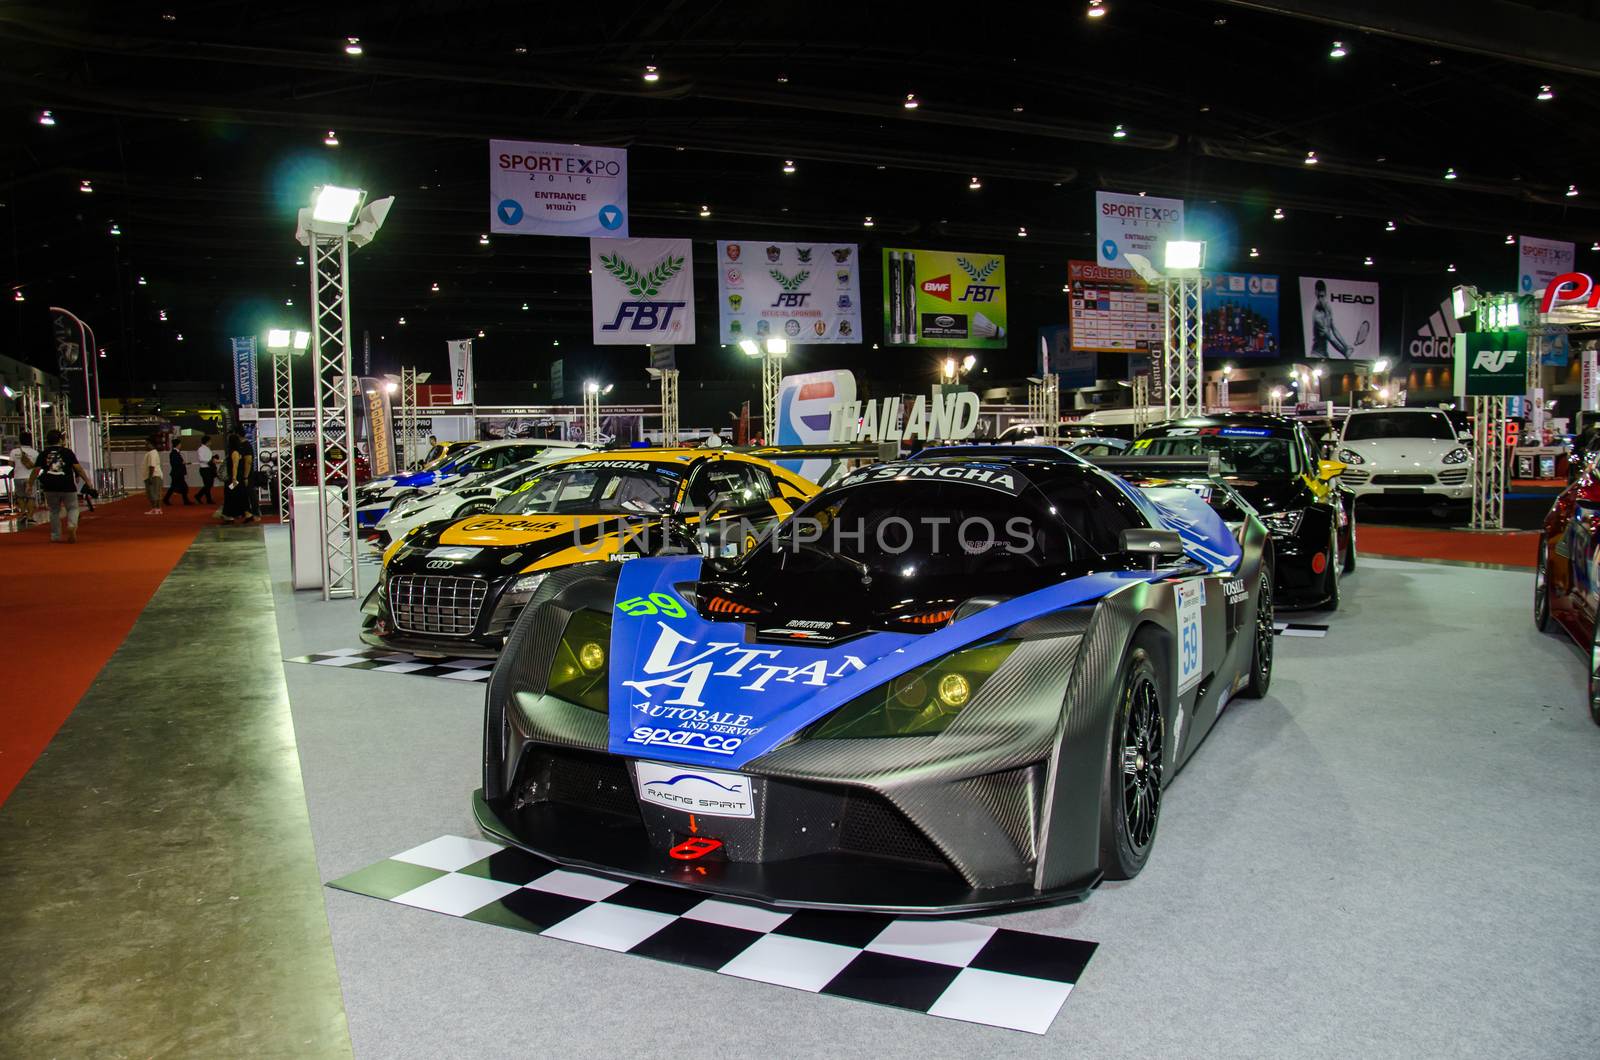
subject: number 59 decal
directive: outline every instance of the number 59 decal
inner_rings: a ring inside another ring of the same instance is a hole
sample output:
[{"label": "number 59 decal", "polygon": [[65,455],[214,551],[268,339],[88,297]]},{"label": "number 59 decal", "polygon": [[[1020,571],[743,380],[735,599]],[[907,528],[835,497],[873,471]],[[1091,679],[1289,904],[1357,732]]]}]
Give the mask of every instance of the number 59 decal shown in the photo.
[{"label": "number 59 decal", "polygon": [[675,618],[685,618],[687,613],[682,603],[669,594],[657,592],[645,597],[634,597],[620,602],[615,606],[631,617],[642,617],[660,614]]}]

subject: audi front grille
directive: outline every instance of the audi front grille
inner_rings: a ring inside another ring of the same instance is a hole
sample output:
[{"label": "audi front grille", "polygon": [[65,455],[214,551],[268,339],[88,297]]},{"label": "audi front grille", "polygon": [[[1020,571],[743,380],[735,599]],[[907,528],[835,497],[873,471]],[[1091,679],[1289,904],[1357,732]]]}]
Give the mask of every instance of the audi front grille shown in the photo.
[{"label": "audi front grille", "polygon": [[487,598],[488,586],[484,580],[464,577],[419,575],[396,575],[389,579],[389,602],[391,614],[397,628],[404,632],[440,636],[470,636],[476,627],[478,618]]}]

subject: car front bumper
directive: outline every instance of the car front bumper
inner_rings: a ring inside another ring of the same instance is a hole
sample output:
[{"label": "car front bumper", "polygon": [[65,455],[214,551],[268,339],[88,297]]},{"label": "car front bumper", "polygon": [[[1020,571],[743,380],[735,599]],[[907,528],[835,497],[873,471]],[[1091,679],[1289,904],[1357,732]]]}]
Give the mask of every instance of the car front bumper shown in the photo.
[{"label": "car front bumper", "polygon": [[1468,501],[1472,494],[1472,469],[1470,463],[1422,469],[1414,468],[1385,468],[1375,465],[1351,465],[1339,477],[1345,489],[1359,498],[1404,501],[1431,500]]}]

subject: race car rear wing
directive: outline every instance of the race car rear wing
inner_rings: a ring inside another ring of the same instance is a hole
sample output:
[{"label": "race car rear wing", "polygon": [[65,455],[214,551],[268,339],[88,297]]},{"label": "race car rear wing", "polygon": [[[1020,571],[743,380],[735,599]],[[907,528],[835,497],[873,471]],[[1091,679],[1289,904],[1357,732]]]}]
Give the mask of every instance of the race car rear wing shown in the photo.
[{"label": "race car rear wing", "polygon": [[935,459],[947,459],[953,457],[969,457],[977,459],[999,456],[1010,456],[1031,457],[1047,459],[1063,457],[1082,459],[1061,446],[1046,444],[992,444],[974,443],[962,445],[945,445],[925,448],[909,456],[908,460]]},{"label": "race car rear wing", "polygon": [[1216,454],[1199,456],[1172,456],[1164,455],[1132,456],[1126,455],[1090,457],[1086,459],[1095,466],[1114,474],[1133,473],[1147,477],[1180,477],[1191,476],[1214,477],[1220,475],[1220,460]]},{"label": "race car rear wing", "polygon": [[1218,454],[1198,456],[1170,456],[1166,455],[1132,456],[1124,455],[1086,458],[1096,467],[1125,479],[1141,489],[1159,488],[1170,485],[1190,489],[1199,494],[1229,525],[1237,525],[1256,509],[1222,476]]}]

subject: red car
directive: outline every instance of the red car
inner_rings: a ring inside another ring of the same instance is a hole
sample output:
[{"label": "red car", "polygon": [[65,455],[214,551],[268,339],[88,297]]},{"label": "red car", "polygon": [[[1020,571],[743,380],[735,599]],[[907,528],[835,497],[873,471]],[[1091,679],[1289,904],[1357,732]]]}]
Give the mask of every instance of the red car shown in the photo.
[{"label": "red car", "polygon": [[1553,504],[1543,526],[1537,555],[1534,613],[1536,628],[1547,631],[1553,619],[1580,645],[1588,648],[1588,694],[1591,717],[1600,725],[1600,640],[1597,636],[1596,612],[1600,602],[1600,473],[1595,462],[1589,461]]},{"label": "red car", "polygon": [[[314,486],[318,481],[318,473],[316,447],[311,443],[300,443],[295,446],[295,485]],[[364,454],[358,448],[355,460],[356,485],[366,483],[371,477],[369,462]],[[334,485],[343,485],[336,481]]]}]

